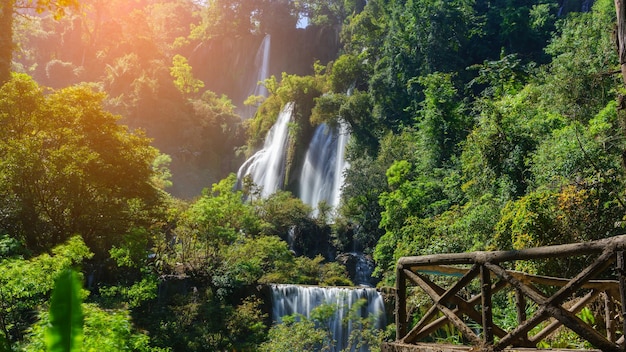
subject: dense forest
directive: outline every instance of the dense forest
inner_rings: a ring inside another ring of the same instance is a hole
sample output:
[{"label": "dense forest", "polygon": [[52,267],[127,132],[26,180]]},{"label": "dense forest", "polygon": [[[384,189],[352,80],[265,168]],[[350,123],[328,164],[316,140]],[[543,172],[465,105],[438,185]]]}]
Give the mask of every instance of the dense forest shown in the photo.
[{"label": "dense forest", "polygon": [[[324,325],[330,312],[321,308],[310,318],[288,320],[273,326],[262,286],[280,283],[352,287],[355,275],[342,255],[357,249],[376,263],[372,280],[380,289],[394,285],[396,259],[407,255],[522,248],[599,239],[623,233],[626,200],[624,86],[620,70],[615,3],[611,0],[131,0],[4,0],[0,5],[0,351],[45,351],[52,293],[57,278],[69,268],[78,272],[83,315],[82,348],[89,351],[308,351],[333,344]],[[292,194],[296,176],[288,175],[283,189],[264,197],[259,186],[235,174],[244,160],[258,150],[284,105],[295,103],[294,120],[289,127],[291,165],[298,165],[299,141],[310,139],[315,125],[346,125],[350,134],[340,205],[335,210],[323,203],[313,208]],[[272,37],[271,77],[261,82],[268,96],[248,96],[256,51],[266,34]],[[577,273],[581,263],[553,260],[523,268],[536,274]],[[388,329],[374,329],[365,318],[356,340],[376,351],[382,340],[393,338]]]}]

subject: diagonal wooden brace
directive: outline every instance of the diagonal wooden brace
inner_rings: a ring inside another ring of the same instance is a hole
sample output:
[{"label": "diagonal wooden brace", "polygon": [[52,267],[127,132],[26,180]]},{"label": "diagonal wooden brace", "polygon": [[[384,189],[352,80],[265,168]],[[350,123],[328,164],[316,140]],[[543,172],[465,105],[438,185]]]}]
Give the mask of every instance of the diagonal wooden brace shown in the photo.
[{"label": "diagonal wooden brace", "polygon": [[[481,343],[480,338],[461,320],[457,314],[443,304],[442,303],[442,295],[440,292],[444,291],[444,290],[426,278],[409,270],[403,270],[406,276],[421,287],[431,298],[433,300],[434,304],[448,319],[471,343],[477,345]],[[472,308],[473,311],[480,316],[481,315]],[[434,289],[433,286],[437,287],[438,290]],[[464,302],[467,304],[464,300],[460,299],[459,300]]]}]

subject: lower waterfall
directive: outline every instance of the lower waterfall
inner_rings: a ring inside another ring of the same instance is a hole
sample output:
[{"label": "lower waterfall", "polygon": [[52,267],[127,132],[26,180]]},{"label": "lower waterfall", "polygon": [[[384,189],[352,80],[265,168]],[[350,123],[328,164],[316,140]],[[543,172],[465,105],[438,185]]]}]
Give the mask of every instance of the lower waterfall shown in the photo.
[{"label": "lower waterfall", "polygon": [[[360,308],[359,314],[360,318],[375,317],[375,329],[384,329],[386,322],[385,309],[383,299],[380,293],[374,289],[361,287],[357,288],[308,286],[280,284],[271,286],[272,300],[272,320],[276,323],[282,323],[282,317],[295,314],[300,314],[309,318],[311,310],[323,304],[327,304],[336,307],[335,313],[329,323],[332,337],[335,342],[330,351],[336,352],[344,350],[348,345],[348,339],[352,332],[352,323],[344,319],[349,315],[351,308],[361,300],[366,301]],[[369,351],[368,347],[363,347],[358,351],[363,352]]]}]

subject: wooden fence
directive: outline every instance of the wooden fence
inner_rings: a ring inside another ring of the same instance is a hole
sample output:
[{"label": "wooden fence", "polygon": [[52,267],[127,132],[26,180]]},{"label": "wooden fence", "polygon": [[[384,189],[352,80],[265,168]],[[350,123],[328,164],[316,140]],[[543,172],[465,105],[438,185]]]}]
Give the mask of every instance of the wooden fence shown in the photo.
[{"label": "wooden fence", "polygon": [[[396,343],[404,345],[432,341],[432,334],[446,325],[451,326],[461,334],[464,342],[475,349],[487,351],[501,351],[508,347],[535,347],[560,327],[565,326],[595,347],[604,351],[624,351],[624,326],[626,291],[626,234],[590,242],[541,247],[521,250],[428,255],[402,258],[397,262],[396,295]],[[541,276],[508,269],[521,261],[541,262],[550,258],[582,257],[587,259],[588,265],[576,275],[570,278]],[[517,323],[507,329],[501,327],[495,322],[492,303],[494,295],[504,289],[508,298],[515,307]],[[414,317],[407,312],[407,284],[415,285],[425,293],[433,303],[428,309],[420,307],[421,319],[412,326],[408,320]],[[589,307],[593,303],[594,311],[603,312],[603,323],[590,325],[577,315],[585,307]]]}]

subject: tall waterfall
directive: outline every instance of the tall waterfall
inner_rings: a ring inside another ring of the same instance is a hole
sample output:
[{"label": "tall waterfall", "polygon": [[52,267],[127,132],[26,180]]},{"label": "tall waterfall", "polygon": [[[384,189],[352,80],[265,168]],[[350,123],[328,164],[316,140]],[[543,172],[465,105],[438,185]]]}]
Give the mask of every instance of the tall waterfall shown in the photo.
[{"label": "tall waterfall", "polygon": [[[333,338],[336,342],[331,351],[340,351],[348,347],[348,339],[352,331],[352,323],[344,324],[344,318],[349,315],[350,310],[359,300],[364,299],[366,303],[360,308],[360,317],[373,317],[377,320],[374,328],[384,329],[386,322],[384,303],[381,294],[372,288],[351,288],[286,285],[272,285],[272,319],[277,323],[281,323],[283,317],[288,315],[299,314],[309,317],[311,310],[322,304],[329,304],[337,307],[335,314],[329,323]],[[364,352],[370,350],[364,346],[360,351]]]},{"label": "tall waterfall", "polygon": [[344,171],[347,166],[344,156],[345,152],[345,147],[349,136],[346,125],[341,123],[339,128],[332,128],[325,124],[318,125],[306,154],[304,164],[301,172],[300,179],[299,196],[302,201],[314,208],[314,215],[318,214],[317,206],[323,200],[334,209],[339,205],[341,188],[344,180]]},{"label": "tall waterfall", "polygon": [[[256,54],[254,63],[255,69],[255,73],[252,77],[252,80],[249,84],[250,89],[249,90],[247,96],[260,96],[267,97],[268,93],[264,85],[258,83],[270,77],[269,76],[270,53],[271,45],[271,38],[270,34],[266,34],[259,47]],[[256,106],[245,106],[240,109],[240,115],[244,118],[250,118],[254,116],[257,108]]]},{"label": "tall waterfall", "polygon": [[251,157],[245,161],[239,169],[237,175],[240,182],[245,176],[250,175],[255,184],[262,187],[262,196],[267,197],[281,188],[284,182],[285,172],[286,155],[288,143],[288,124],[292,116],[294,108],[294,103],[287,103],[280,113],[275,123],[269,131],[266,137],[263,148],[257,152]]}]

